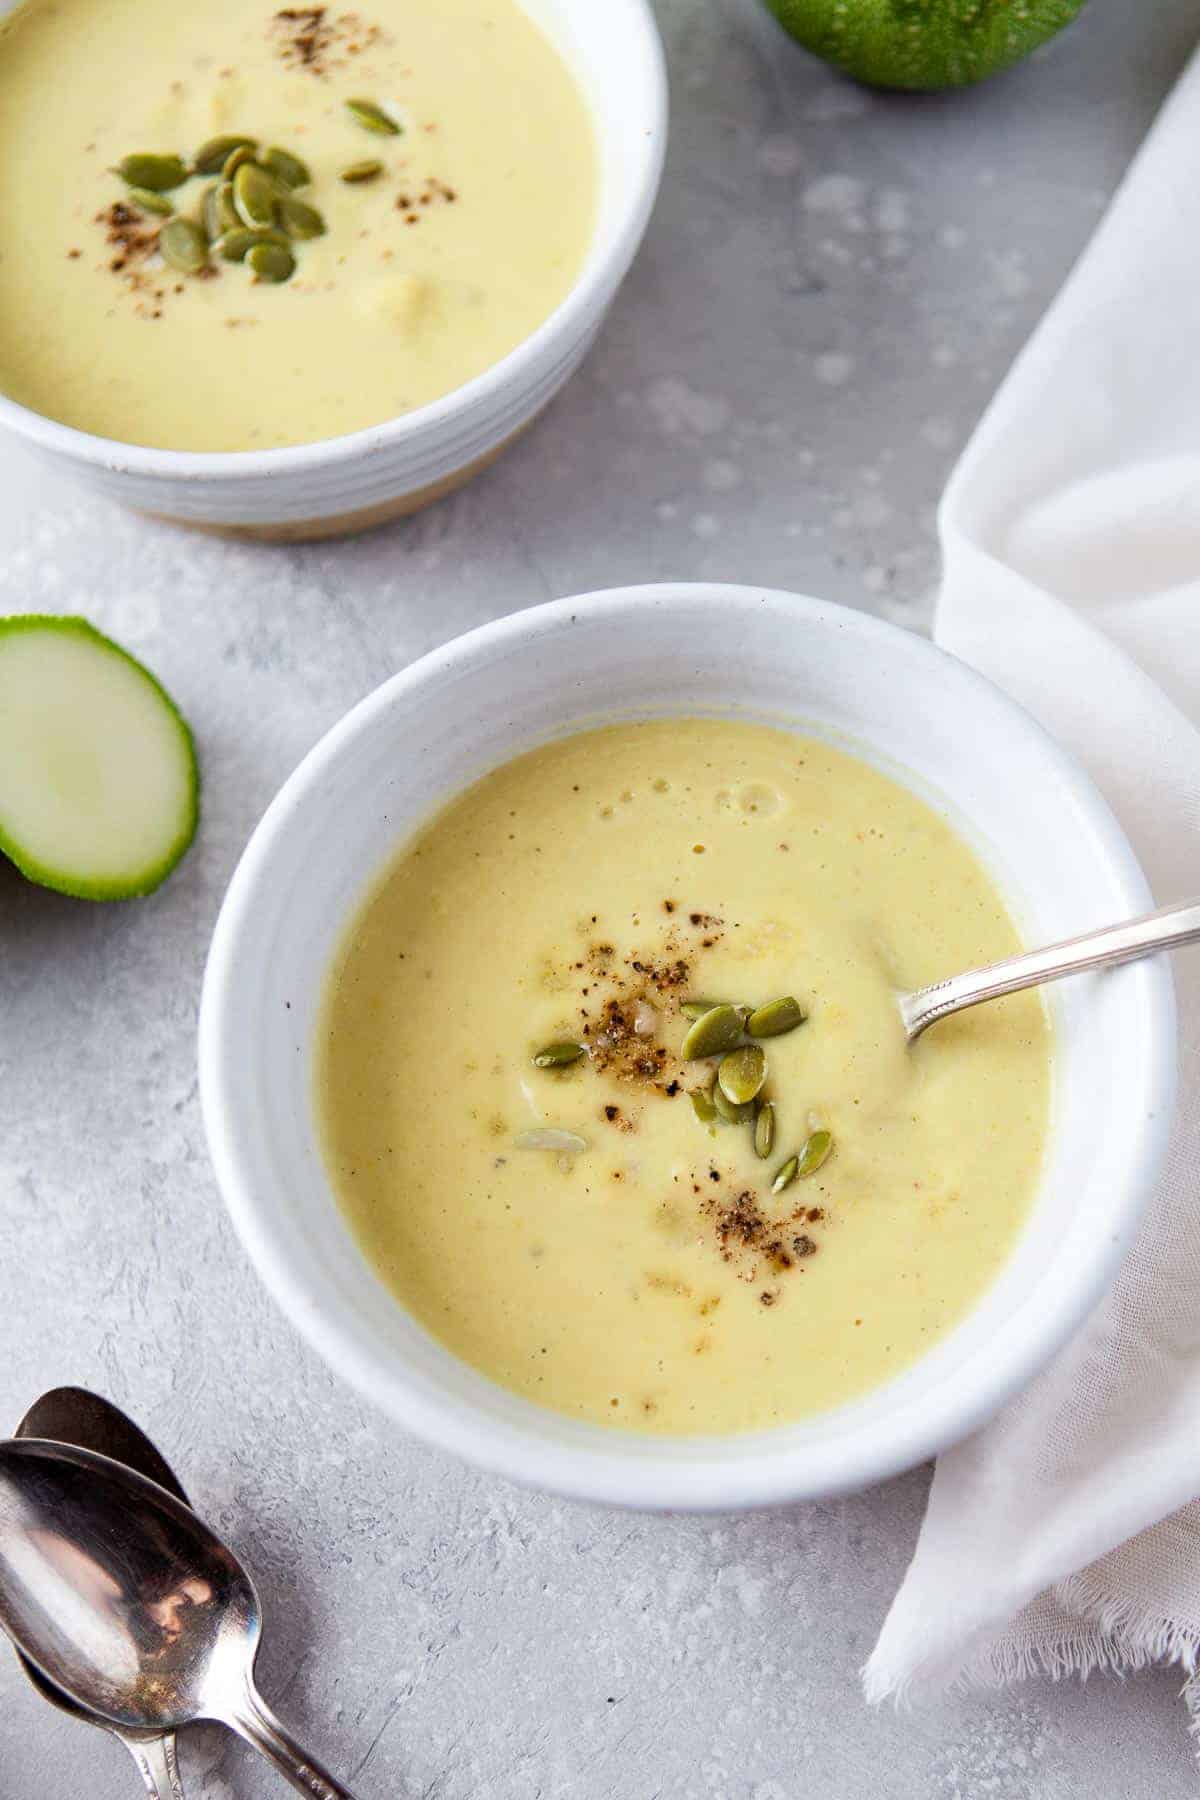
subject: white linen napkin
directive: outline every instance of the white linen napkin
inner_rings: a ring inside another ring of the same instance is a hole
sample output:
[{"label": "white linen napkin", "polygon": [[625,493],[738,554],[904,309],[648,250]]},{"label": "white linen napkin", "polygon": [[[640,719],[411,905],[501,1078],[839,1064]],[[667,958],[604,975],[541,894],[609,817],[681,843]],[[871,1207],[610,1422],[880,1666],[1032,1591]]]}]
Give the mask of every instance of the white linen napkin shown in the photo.
[{"label": "white linen napkin", "polygon": [[[1181,79],[1079,265],[1000,390],[952,477],[939,515],[945,566],[935,637],[1026,705],[1089,769],[1130,836],[1160,904],[1200,894],[1200,338],[1200,55]],[[869,1699],[907,1698],[974,1684],[1175,1660],[1200,1690],[1200,986],[1200,946],[1174,955],[1180,1019],[1180,1106],[1167,1165],[1143,1229],[1111,1294],[1049,1370],[981,1432],[939,1459],[916,1553],[863,1676]]]}]

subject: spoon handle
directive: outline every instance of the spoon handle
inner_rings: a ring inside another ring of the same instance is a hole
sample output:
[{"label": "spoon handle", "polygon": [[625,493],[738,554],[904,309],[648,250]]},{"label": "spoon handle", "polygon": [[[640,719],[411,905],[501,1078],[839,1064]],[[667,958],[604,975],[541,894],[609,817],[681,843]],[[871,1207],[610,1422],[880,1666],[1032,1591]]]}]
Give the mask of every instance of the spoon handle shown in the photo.
[{"label": "spoon handle", "polygon": [[185,1800],[179,1771],[174,1733],[165,1733],[160,1736],[135,1737],[113,1732],[125,1745],[136,1764],[151,1800]]},{"label": "spoon handle", "polygon": [[1200,940],[1200,900],[1166,907],[1154,913],[952,977],[900,998],[900,1014],[910,1043],[932,1023],[968,1007],[1080,971],[1116,965],[1159,950]]},{"label": "spoon handle", "polygon": [[271,1712],[253,1687],[248,1685],[241,1701],[224,1715],[226,1723],[271,1763],[300,1792],[313,1800],[356,1800],[350,1790],[340,1783],[295,1741]]}]

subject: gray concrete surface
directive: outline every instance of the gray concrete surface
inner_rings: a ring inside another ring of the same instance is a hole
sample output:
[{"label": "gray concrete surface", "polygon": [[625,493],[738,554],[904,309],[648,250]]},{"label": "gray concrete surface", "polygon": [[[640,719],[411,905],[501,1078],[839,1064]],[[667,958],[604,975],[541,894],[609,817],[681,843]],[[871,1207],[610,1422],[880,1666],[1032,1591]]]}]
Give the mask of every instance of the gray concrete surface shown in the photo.
[{"label": "gray concrete surface", "polygon": [[[751,0],[660,0],[674,83],[674,134],[666,183],[642,258],[590,363],[537,429],[474,488],[414,521],[357,541],[290,551],[227,546],[108,511],[0,446],[0,610],[81,609],[144,655],[177,693],[198,731],[207,789],[197,848],[165,891],[148,903],[95,910],[0,878],[0,1419],[12,1421],[45,1385],[80,1380],[114,1396],[155,1434],[209,1517],[239,1546],[262,1583],[269,1621],[263,1687],[370,1800],[729,1798],[739,1800],[1184,1800],[1197,1786],[1174,1674],[1020,1690],[899,1716],[863,1708],[856,1676],[910,1553],[927,1483],[925,1471],[836,1504],[722,1520],[648,1519],[586,1510],[508,1489],[401,1438],[329,1377],[269,1305],[231,1236],[207,1166],[196,1101],[192,1033],[205,944],[234,859],[275,787],[323,730],[384,675],[463,627],[550,596],[628,580],[729,577],[808,589],[920,627],[937,570],[932,511],[955,451],[1081,246],[1190,45],[1196,16],[1175,0],[1093,0],[1079,23],[1031,64],[971,95],[924,101],[864,96],[785,43]],[[121,1747],[48,1711],[0,1654],[0,1800],[121,1800],[137,1790]],[[253,1800],[283,1787],[215,1730],[185,1745],[188,1794],[197,1800]]]}]

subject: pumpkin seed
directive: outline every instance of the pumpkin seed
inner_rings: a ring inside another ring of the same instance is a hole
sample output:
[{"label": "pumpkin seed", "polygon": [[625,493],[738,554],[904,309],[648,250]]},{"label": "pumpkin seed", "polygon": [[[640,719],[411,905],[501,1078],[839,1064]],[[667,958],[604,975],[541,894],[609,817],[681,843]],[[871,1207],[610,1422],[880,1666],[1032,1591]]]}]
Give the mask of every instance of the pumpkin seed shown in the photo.
[{"label": "pumpkin seed", "polygon": [[539,1127],[520,1133],[512,1140],[518,1149],[547,1150],[569,1155],[581,1153],[589,1148],[588,1140],[580,1134],[556,1127]]},{"label": "pumpkin seed", "polygon": [[245,164],[256,161],[253,145],[243,144],[235,147],[231,152],[221,168],[220,173],[223,181],[232,182],[238,169]]},{"label": "pumpkin seed", "polygon": [[746,1031],[751,1037],[759,1039],[784,1034],[796,1028],[807,1019],[807,1014],[794,997],[785,996],[764,1004],[751,1013],[746,1023]]},{"label": "pumpkin seed", "polygon": [[742,1020],[735,1006],[722,1003],[711,1008],[694,1021],[684,1039],[680,1054],[684,1060],[693,1060],[720,1053],[733,1048],[742,1034]]},{"label": "pumpkin seed", "polygon": [[754,1115],[753,1101],[742,1104],[732,1102],[719,1082],[715,1082],[711,1090],[712,1102],[719,1117],[728,1124],[741,1124],[749,1121]]},{"label": "pumpkin seed", "polygon": [[717,1084],[733,1105],[743,1105],[755,1099],[766,1080],[766,1057],[760,1046],[755,1044],[733,1049],[722,1058],[717,1070]]},{"label": "pumpkin seed", "polygon": [[325,234],[327,227],[323,216],[317,209],[288,194],[279,202],[279,221],[282,229],[294,239],[305,240],[316,238]]},{"label": "pumpkin seed", "polygon": [[213,240],[212,250],[225,261],[234,262],[241,262],[252,247],[262,240],[262,234],[239,225]]},{"label": "pumpkin seed", "polygon": [[358,162],[347,166],[341,171],[340,178],[345,184],[364,184],[375,180],[384,172],[384,166],[381,162],[372,159]]},{"label": "pumpkin seed", "polygon": [[769,1156],[773,1146],[775,1131],[775,1113],[773,1104],[768,1101],[760,1105],[754,1122],[753,1145],[756,1156],[764,1160]]},{"label": "pumpkin seed", "polygon": [[685,1000],[681,1003],[680,1010],[686,1018],[695,1020],[717,1007],[727,1004],[713,999],[698,998]]},{"label": "pumpkin seed", "polygon": [[771,1194],[778,1194],[788,1187],[797,1177],[799,1169],[799,1156],[793,1155],[784,1162],[777,1171],[771,1182]]},{"label": "pumpkin seed", "polygon": [[232,184],[225,182],[212,183],[205,191],[201,208],[203,224],[211,243],[230,231],[241,227],[242,222],[233,203]]},{"label": "pumpkin seed", "polygon": [[711,1090],[692,1090],[689,1095],[690,1100],[697,1119],[704,1124],[711,1124],[718,1115]]},{"label": "pumpkin seed", "polygon": [[257,146],[257,139],[234,134],[214,137],[206,141],[197,151],[193,160],[193,172],[202,175],[213,175],[223,171],[228,160],[235,152],[243,148],[253,153]]},{"label": "pumpkin seed", "polygon": [[208,248],[205,236],[200,227],[191,220],[176,216],[166,221],[159,232],[158,245],[164,260],[170,267],[180,272],[190,274],[198,273],[208,263]]},{"label": "pumpkin seed", "polygon": [[258,159],[260,166],[266,170],[287,189],[292,190],[308,185],[313,180],[308,166],[297,156],[277,146],[270,146],[262,152]]},{"label": "pumpkin seed", "polygon": [[239,224],[224,233],[213,242],[212,249],[226,261],[241,262],[245,260],[250,250],[259,244],[270,244],[286,250],[290,243],[284,233],[271,228],[252,230]]},{"label": "pumpkin seed", "polygon": [[833,1148],[833,1140],[831,1131],[821,1129],[811,1134],[800,1151],[798,1159],[798,1175],[803,1178],[812,1175],[826,1162]]},{"label": "pumpkin seed", "polygon": [[254,274],[257,281],[278,284],[285,282],[294,274],[296,266],[295,259],[290,250],[271,242],[258,242],[246,253],[245,262]]},{"label": "pumpkin seed", "polygon": [[183,184],[190,171],[179,156],[140,153],[126,156],[116,167],[115,172],[132,188],[139,188],[159,193],[171,190]]},{"label": "pumpkin seed", "polygon": [[237,169],[232,186],[233,204],[242,223],[251,228],[268,227],[275,223],[278,201],[274,183],[269,175],[252,162],[246,162]]},{"label": "pumpkin seed", "polygon": [[532,1061],[534,1066],[540,1068],[559,1068],[568,1066],[576,1062],[586,1054],[586,1047],[578,1042],[567,1040],[559,1040],[549,1044],[534,1054]]},{"label": "pumpkin seed", "polygon": [[135,187],[129,190],[129,198],[142,212],[165,217],[170,216],[174,210],[173,203],[162,194],[146,189]]},{"label": "pumpkin seed", "polygon": [[397,136],[403,134],[403,127],[380,106],[370,99],[354,98],[345,101],[346,109],[357,124],[371,132],[382,135]]}]

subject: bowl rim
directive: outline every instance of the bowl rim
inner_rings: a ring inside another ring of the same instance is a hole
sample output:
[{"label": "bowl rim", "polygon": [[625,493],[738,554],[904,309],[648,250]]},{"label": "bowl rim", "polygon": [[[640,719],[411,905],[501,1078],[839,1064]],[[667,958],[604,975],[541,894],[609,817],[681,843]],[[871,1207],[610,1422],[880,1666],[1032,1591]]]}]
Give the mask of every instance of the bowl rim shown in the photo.
[{"label": "bowl rim", "polygon": [[[289,1319],[336,1373],[413,1435],[494,1475],[564,1497],[657,1511],[712,1512],[793,1503],[861,1489],[913,1467],[972,1433],[1030,1381],[1072,1336],[1108,1288],[1136,1232],[1167,1152],[1174,1110],[1176,1050],[1174,986],[1166,957],[1136,962],[1145,1048],[1129,1086],[1128,1126],[1111,1173],[1114,1199],[1103,1226],[1089,1237],[1089,1254],[1017,1344],[1009,1319],[1004,1359],[973,1353],[977,1380],[969,1397],[942,1390],[937,1410],[902,1408],[899,1421],[872,1425],[870,1440],[851,1436],[782,1453],[769,1447],[788,1426],[740,1438],[639,1438],[639,1460],[568,1442],[535,1441],[514,1425],[498,1425],[470,1402],[436,1405],[407,1382],[404,1367],[357,1340],[343,1321],[317,1303],[269,1224],[235,1146],[239,1085],[231,1077],[237,1032],[230,1013],[231,971],[272,851],[350,745],[427,683],[571,628],[581,612],[627,630],[640,611],[682,602],[729,621],[730,610],[783,606],[895,656],[935,663],[1038,740],[1056,766],[1063,793],[1081,810],[1135,911],[1147,909],[1149,888],[1132,848],[1103,796],[1079,764],[1028,711],[979,672],[927,639],[869,614],[810,597],[751,585],[679,582],[627,586],[563,598],[486,622],[434,649],[388,678],[329,728],[283,784],[257,825],[232,876],[215,928],[204,976],[198,1031],[199,1087],[210,1156],[231,1221],[262,1281]],[[745,1445],[737,1461],[703,1456],[704,1448]]]},{"label": "bowl rim", "polygon": [[[520,388],[559,347],[577,343],[601,313],[633,262],[656,200],[666,153],[669,100],[665,52],[649,0],[605,0],[610,9],[623,8],[632,40],[639,44],[652,105],[644,126],[644,152],[623,202],[620,219],[601,255],[593,243],[574,284],[550,314],[506,355],[463,384],[423,406],[355,431],[296,445],[248,451],[182,451],[126,443],[67,425],[0,393],[0,426],[39,450],[113,472],[168,481],[226,483],[299,474],[377,455],[405,442],[437,441],[450,422],[488,409],[510,388]],[[14,7],[0,6],[0,22]]]}]

